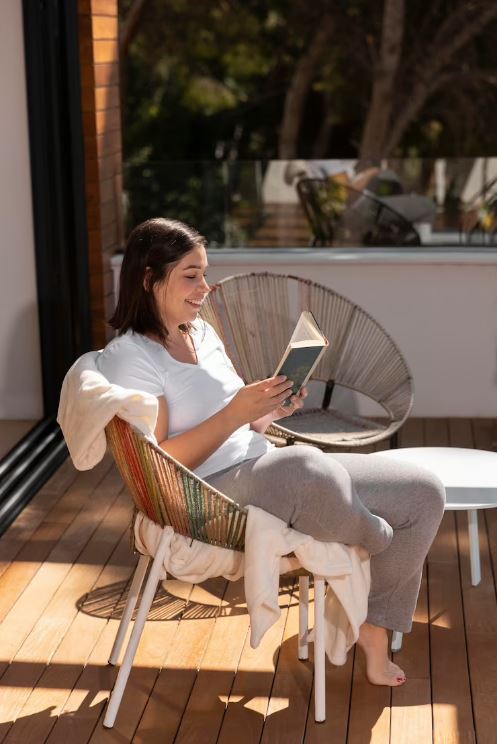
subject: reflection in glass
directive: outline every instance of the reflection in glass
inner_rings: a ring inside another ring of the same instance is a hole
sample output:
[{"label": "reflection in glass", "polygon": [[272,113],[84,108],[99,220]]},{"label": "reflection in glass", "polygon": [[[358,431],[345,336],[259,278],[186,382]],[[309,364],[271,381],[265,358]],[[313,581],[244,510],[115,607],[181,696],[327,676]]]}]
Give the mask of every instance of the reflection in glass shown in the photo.
[{"label": "reflection in glass", "polygon": [[367,165],[356,160],[178,161],[125,165],[125,200],[127,228],[155,215],[175,217],[196,226],[209,240],[211,247],[285,248],[310,246],[347,247],[361,246],[419,248],[430,246],[464,247],[497,246],[497,158],[468,158],[434,159],[387,159]]}]

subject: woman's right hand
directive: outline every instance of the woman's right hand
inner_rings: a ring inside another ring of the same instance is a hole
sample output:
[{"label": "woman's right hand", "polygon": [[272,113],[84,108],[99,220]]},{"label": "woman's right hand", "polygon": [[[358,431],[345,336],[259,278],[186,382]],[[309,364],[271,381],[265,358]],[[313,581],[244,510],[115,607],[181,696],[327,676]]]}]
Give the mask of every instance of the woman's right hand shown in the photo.
[{"label": "woman's right hand", "polygon": [[277,376],[247,385],[240,389],[228,405],[226,409],[239,426],[255,421],[275,410],[289,397],[293,382],[288,380],[283,376]]}]

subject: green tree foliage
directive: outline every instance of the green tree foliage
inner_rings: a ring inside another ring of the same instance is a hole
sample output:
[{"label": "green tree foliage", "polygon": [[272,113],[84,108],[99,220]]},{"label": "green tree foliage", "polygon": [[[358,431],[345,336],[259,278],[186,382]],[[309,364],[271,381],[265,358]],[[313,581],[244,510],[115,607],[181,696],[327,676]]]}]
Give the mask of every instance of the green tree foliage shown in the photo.
[{"label": "green tree foliage", "polygon": [[[122,28],[135,10],[140,10],[122,57],[124,141],[128,186],[133,190],[131,222],[146,214],[174,210],[185,218],[202,213],[202,224],[222,242],[226,225],[224,193],[233,174],[212,163],[224,161],[293,157],[470,156],[496,154],[497,129],[494,125],[497,96],[497,4],[492,0],[346,0],[215,0],[121,0]],[[296,119],[284,116],[287,109],[299,116],[294,134],[286,126]],[[176,186],[176,197],[165,196]],[[327,34],[319,33],[327,23]],[[320,42],[319,54],[312,53]],[[173,168],[170,161],[182,161]]]}]

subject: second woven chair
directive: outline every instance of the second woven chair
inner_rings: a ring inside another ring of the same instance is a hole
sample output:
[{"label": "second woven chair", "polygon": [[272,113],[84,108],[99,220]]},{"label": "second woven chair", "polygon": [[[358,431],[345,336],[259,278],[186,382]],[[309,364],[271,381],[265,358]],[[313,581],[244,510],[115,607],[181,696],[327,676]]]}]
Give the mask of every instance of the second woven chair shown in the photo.
[{"label": "second woven chair", "polygon": [[[320,408],[306,408],[270,427],[267,433],[284,439],[286,443],[305,442],[332,450],[362,447],[390,438],[391,446],[396,446],[398,431],[409,415],[413,401],[413,384],[411,375],[399,348],[377,321],[355,303],[326,287],[298,277],[267,273],[252,273],[226,278],[215,286],[203,305],[202,316],[213,325],[220,336],[237,371],[246,383],[272,376],[302,310],[310,310],[330,342],[330,346],[313,374],[312,379],[326,384]],[[378,404],[385,413],[379,418],[353,415],[331,405],[334,386],[340,386],[361,394]]]}]

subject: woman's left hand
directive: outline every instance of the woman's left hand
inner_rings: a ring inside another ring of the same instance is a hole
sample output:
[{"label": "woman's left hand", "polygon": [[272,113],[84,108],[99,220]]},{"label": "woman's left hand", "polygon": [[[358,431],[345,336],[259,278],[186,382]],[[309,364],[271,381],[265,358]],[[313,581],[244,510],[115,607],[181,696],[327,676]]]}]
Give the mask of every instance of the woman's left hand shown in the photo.
[{"label": "woman's left hand", "polygon": [[307,387],[300,388],[299,394],[291,396],[289,405],[285,406],[279,406],[275,411],[273,415],[273,420],[277,420],[291,415],[304,406],[304,401],[308,394]]}]

